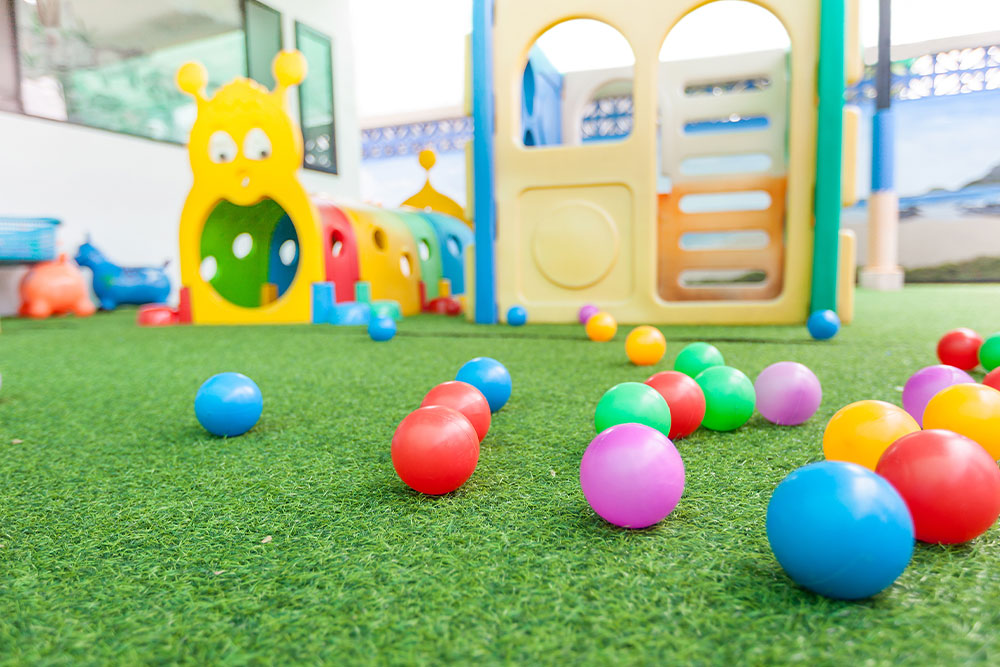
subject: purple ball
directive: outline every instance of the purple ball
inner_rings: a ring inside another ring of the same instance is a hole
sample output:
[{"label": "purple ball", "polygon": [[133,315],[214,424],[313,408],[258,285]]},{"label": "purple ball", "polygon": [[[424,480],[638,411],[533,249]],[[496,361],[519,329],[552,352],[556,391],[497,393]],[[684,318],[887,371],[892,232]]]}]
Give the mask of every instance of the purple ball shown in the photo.
[{"label": "purple ball", "polygon": [[971,376],[964,371],[949,365],[934,365],[923,368],[912,375],[905,384],[902,395],[903,408],[922,426],[923,413],[928,403],[933,396],[944,388],[957,384],[975,382]]},{"label": "purple ball", "polygon": [[778,425],[798,425],[810,419],[816,412],[822,400],[822,387],[816,375],[807,367],[800,363],[789,361],[781,361],[768,366],[758,375],[754,387],[757,397],[757,409],[769,421]]},{"label": "purple ball", "polygon": [[578,317],[580,324],[586,324],[590,317],[600,312],[598,307],[592,304],[585,304],[578,310]]},{"label": "purple ball", "polygon": [[684,490],[685,474],[683,461],[671,441],[658,430],[637,423],[626,423],[610,427],[595,437],[585,451],[580,465],[580,482],[585,498],[597,514],[612,524],[633,529],[644,528],[657,523],[669,514],[677,504]]}]

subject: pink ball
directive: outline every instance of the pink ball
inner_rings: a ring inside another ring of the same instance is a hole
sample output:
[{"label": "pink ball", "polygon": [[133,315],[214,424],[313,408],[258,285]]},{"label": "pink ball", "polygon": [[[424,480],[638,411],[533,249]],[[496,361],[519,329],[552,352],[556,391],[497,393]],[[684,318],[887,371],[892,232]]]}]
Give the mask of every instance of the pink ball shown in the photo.
[{"label": "pink ball", "polygon": [[612,524],[633,529],[644,528],[659,522],[675,508],[683,492],[685,477],[683,461],[671,441],[656,429],[636,423],[626,423],[610,427],[595,437],[583,455],[580,468],[580,482],[585,498],[597,514]]},{"label": "pink ball", "polygon": [[585,325],[591,316],[600,312],[597,306],[590,304],[586,304],[579,309],[578,314],[578,319],[580,323]]},{"label": "pink ball", "polygon": [[923,427],[923,414],[928,403],[933,396],[943,389],[956,384],[969,383],[975,382],[973,378],[966,372],[953,366],[940,364],[926,367],[913,374],[907,381],[903,389],[902,398],[903,408]]},{"label": "pink ball", "polygon": [[822,387],[816,375],[807,367],[800,363],[789,361],[781,361],[768,366],[758,375],[754,387],[757,397],[757,409],[769,421],[778,425],[796,425],[804,423],[814,415],[822,401]]}]

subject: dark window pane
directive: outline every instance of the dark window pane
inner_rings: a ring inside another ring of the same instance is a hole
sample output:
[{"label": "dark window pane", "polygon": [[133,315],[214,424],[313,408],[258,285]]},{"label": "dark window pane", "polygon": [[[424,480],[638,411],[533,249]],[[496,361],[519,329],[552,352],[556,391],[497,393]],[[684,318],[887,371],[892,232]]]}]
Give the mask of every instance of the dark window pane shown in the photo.
[{"label": "dark window pane", "polygon": [[185,142],[195,115],[194,101],[175,87],[174,78],[179,65],[189,60],[201,61],[209,72],[209,92],[238,76],[246,76],[245,40],[239,0],[195,2],[188,0],[159,0],[155,2],[110,3],[106,0],[62,0],[58,3],[15,2],[24,113],[168,141]]},{"label": "dark window pane", "polygon": [[14,9],[13,4],[14,0],[0,0],[0,110],[19,110],[18,77],[18,69],[15,54]]},{"label": "dark window pane", "polygon": [[299,91],[301,122],[305,144],[305,167],[337,174],[333,90],[332,43],[328,37],[300,23],[296,23],[296,46],[304,55],[308,64],[308,74]]},{"label": "dark window pane", "polygon": [[282,49],[281,14],[275,10],[255,0],[247,0],[245,5],[246,21],[246,38],[248,59],[248,76],[270,89],[275,85],[272,69],[273,57]]}]

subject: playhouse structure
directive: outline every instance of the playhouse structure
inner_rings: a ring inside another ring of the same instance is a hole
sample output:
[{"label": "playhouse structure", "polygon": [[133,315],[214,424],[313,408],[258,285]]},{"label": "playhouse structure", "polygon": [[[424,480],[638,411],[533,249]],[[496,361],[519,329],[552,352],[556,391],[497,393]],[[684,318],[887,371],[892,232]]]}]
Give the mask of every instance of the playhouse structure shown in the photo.
[{"label": "playhouse structure", "polygon": [[354,301],[359,283],[367,283],[365,299],[395,302],[403,315],[415,314],[446,289],[460,294],[464,286],[463,259],[466,246],[471,244],[471,232],[465,224],[444,214],[409,209],[396,211],[341,203],[308,194],[296,176],[303,159],[302,133],[286,110],[286,93],[306,77],[305,59],[296,51],[279,52],[273,64],[276,87],[272,92],[250,79],[237,79],[206,97],[206,72],[200,64],[188,63],[177,74],[178,86],[197,100],[197,117],[190,134],[189,152],[194,181],[182,211],[179,234],[182,284],[182,319],[209,324],[329,322],[335,304]]},{"label": "playhouse structure", "polygon": [[[704,0],[569,1],[475,0],[472,42],[472,111],[474,119],[475,320],[492,323],[513,304],[526,307],[533,321],[572,321],[581,305],[595,302],[625,322],[702,324],[801,323],[812,311],[838,308],[838,265],[843,319],[849,320],[853,278],[853,237],[840,238],[841,183],[853,183],[853,159],[842,164],[842,144],[853,145],[854,118],[843,106],[844,76],[860,77],[860,51],[856,45],[855,7],[844,0],[761,0],[755,4],[772,13],[788,33],[791,49],[691,61],[659,62],[659,52],[672,29]],[[600,21],[616,29],[632,47],[634,67],[630,68],[632,115],[631,133],[617,141],[581,142],[578,138],[580,102],[623,76],[621,72],[590,73],[582,79],[559,76],[534,46],[539,36],[557,24],[580,17]]]}]

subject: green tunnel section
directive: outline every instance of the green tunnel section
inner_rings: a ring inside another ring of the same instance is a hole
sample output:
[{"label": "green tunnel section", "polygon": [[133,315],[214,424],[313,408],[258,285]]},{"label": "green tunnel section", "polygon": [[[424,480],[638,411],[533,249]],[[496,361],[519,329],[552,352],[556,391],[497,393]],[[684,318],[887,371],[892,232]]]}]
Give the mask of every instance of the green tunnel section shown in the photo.
[{"label": "green tunnel section", "polygon": [[425,293],[427,300],[431,300],[439,296],[439,282],[442,277],[441,258],[441,250],[438,236],[430,222],[419,213],[407,211],[400,216],[405,223],[415,243],[418,255],[417,260],[420,266],[420,275],[425,287]]},{"label": "green tunnel section", "polygon": [[288,289],[297,271],[299,256],[299,244],[294,225],[283,209],[273,200],[267,199],[250,206],[239,206],[224,200],[216,206],[206,221],[201,239],[202,277],[224,298],[235,305],[252,309],[262,305],[262,291],[265,284],[275,284],[278,298]]}]

